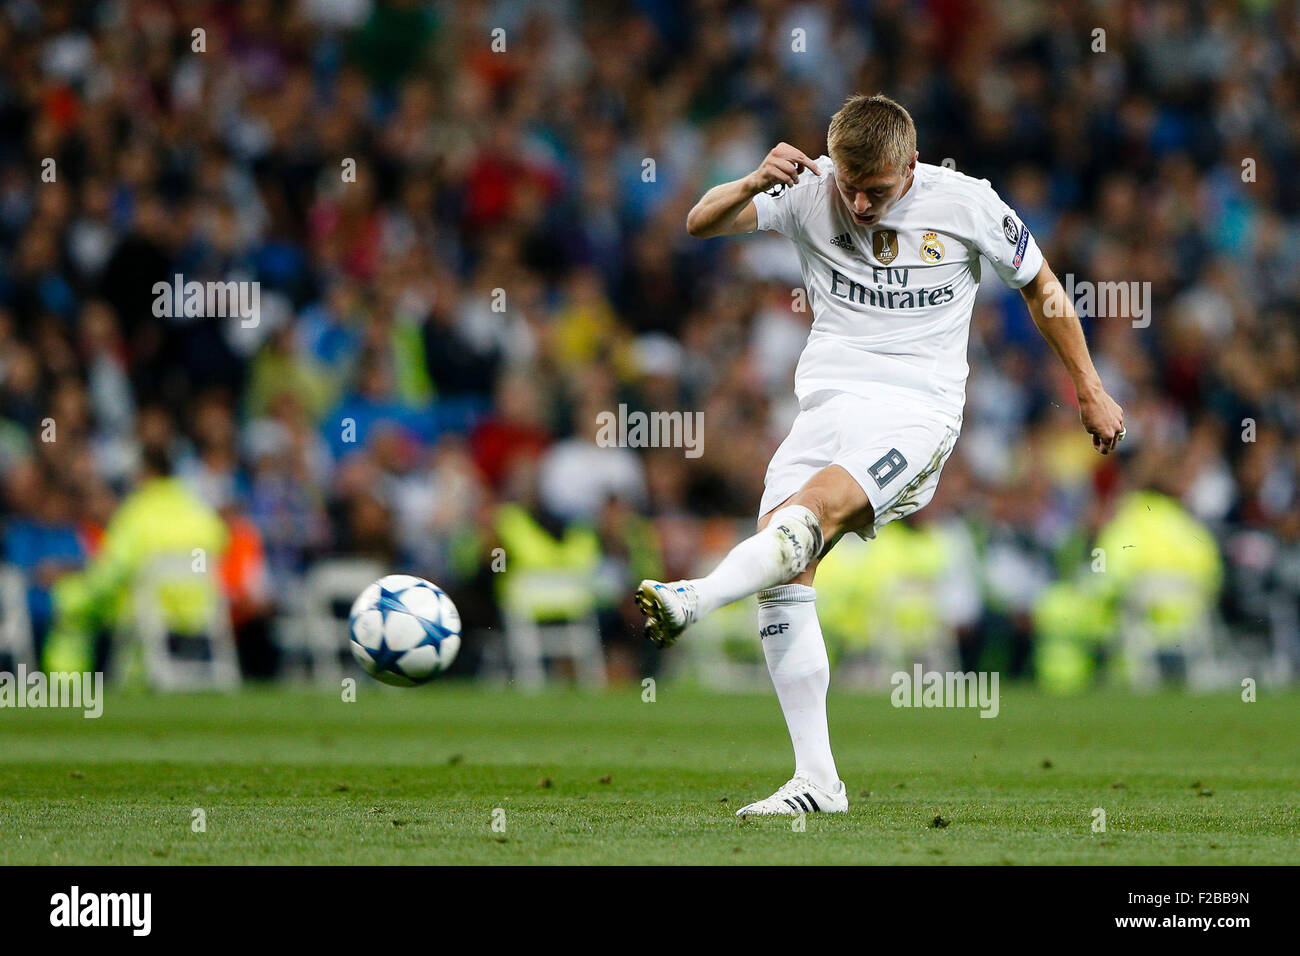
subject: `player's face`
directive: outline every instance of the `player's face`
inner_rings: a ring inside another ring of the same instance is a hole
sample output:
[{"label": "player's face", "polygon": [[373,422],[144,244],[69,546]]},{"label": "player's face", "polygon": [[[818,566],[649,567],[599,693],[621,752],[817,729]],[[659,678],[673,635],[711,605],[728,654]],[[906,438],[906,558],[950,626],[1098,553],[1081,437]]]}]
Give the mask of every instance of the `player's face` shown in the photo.
[{"label": "player's face", "polygon": [[835,180],[837,188],[856,223],[863,226],[870,226],[880,221],[899,200],[911,185],[914,173],[916,159],[915,155],[908,165],[900,170],[893,170],[851,177],[843,174],[837,169]]}]

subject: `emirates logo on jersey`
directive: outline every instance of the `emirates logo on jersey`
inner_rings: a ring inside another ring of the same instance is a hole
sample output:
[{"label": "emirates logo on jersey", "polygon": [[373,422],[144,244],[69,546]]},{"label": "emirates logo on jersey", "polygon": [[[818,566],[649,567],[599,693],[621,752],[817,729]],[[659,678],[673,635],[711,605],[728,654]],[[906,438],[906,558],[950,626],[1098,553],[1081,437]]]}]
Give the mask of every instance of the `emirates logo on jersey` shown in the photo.
[{"label": "emirates logo on jersey", "polygon": [[886,265],[891,264],[898,255],[898,243],[896,231],[891,229],[878,230],[872,234],[872,251],[877,260]]}]

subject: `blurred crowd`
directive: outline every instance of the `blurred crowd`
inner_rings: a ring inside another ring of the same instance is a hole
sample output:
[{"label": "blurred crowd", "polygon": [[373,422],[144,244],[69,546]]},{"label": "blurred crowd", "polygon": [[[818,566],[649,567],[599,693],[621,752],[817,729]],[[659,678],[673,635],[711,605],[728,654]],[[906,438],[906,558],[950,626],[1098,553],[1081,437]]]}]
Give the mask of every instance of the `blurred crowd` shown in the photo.
[{"label": "blurred crowd", "polygon": [[[699,242],[684,232],[685,212],[708,186],[744,175],[781,139],[819,156],[829,116],[852,91],[886,92],[915,117],[921,159],[989,179],[1031,228],[1060,277],[1150,284],[1149,324],[1123,313],[1084,321],[1105,384],[1125,408],[1128,436],[1118,456],[1098,457],[1078,424],[1072,391],[1014,292],[988,284],[973,316],[965,429],[932,508],[972,528],[975,600],[964,632],[974,648],[1006,646],[1025,670],[1036,602],[1053,581],[1074,574],[1127,492],[1158,491],[1208,530],[1225,564],[1219,611],[1238,639],[1276,644],[1300,603],[1300,179],[1300,10],[1294,2],[977,2],[970,0],[419,2],[412,0],[250,0],[239,2],[3,0],[0,4],[0,456],[4,560],[27,573],[37,639],[51,627],[53,583],[92,560],[150,449],[163,449],[178,480],[224,520],[240,560],[224,573],[242,644],[264,643],[292,583],[323,557],[360,554],[440,582],[456,597],[471,634],[500,626],[502,592],[491,557],[520,533],[501,507],[571,547],[567,553],[588,580],[613,672],[633,674],[645,664],[629,587],[643,574],[685,577],[752,527],[767,461],[793,418],[792,373],[812,316],[799,308],[797,257],[778,235]],[[597,446],[596,416],[618,409],[703,411],[703,454]],[[156,315],[154,284],[174,278],[259,282],[259,320]],[[249,652],[250,671],[273,673],[274,654]]]}]

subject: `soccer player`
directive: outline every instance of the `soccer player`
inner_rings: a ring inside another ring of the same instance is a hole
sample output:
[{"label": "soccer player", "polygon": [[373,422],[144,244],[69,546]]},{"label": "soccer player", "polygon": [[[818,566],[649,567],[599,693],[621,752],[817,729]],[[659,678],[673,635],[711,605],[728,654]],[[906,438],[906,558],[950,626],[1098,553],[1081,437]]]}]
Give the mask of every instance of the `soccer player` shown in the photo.
[{"label": "soccer player", "polygon": [[814,575],[819,559],[848,531],[870,539],[884,525],[928,504],[960,430],[966,392],[968,330],[984,257],[1007,286],[1020,290],[1037,327],[1061,359],[1075,386],[1082,423],[1100,454],[1108,454],[1124,436],[1123,412],[1106,391],[1091,360],[1076,312],[1025,225],[987,183],[940,166],[918,163],[914,123],[905,108],[885,96],[855,95],[831,118],[827,154],[814,160],[790,144],[778,144],[748,177],[711,188],[688,213],[687,231],[702,238],[774,229],[795,243],[814,320],[794,378],[800,412],[767,469],[757,534],[736,545],[707,577],[666,583],[643,580],[636,594],[650,640],[666,648],[691,624],[717,608],[757,592],[759,630],[769,671],[793,742],[795,775],[771,796],[739,809],[739,816],[847,811],[847,794],[831,753],[826,714],[829,662],[815,608]]}]

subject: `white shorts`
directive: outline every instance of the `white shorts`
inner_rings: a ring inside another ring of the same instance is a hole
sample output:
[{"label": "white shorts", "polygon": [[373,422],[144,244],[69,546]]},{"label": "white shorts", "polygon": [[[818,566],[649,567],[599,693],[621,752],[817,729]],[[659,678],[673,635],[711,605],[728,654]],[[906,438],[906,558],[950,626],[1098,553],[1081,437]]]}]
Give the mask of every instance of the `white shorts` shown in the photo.
[{"label": "white shorts", "polygon": [[800,410],[786,439],[781,443],[768,466],[759,516],[767,514],[795,493],[820,470],[833,464],[843,467],[862,488],[871,503],[875,515],[873,525],[853,530],[868,539],[887,523],[917,511],[932,499],[944,464],[955,444],[959,431],[950,420],[934,410],[890,400],[869,399],[845,392],[826,392],[812,397]]}]

